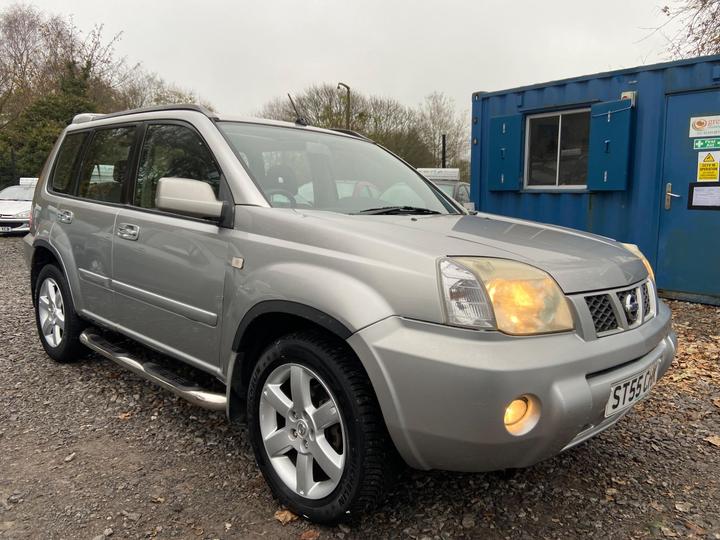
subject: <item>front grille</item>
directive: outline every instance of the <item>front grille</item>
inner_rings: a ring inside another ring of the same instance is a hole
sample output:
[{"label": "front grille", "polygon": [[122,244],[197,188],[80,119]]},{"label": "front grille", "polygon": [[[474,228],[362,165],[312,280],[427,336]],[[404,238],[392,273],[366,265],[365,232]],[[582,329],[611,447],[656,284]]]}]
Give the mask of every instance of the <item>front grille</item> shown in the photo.
[{"label": "front grille", "polygon": [[596,333],[599,334],[617,329],[619,327],[616,315],[613,309],[611,300],[609,294],[602,294],[598,295],[588,296],[585,299],[594,323]]},{"label": "front grille", "polygon": [[655,316],[654,286],[649,280],[630,288],[618,289],[582,296],[593,322],[595,335],[599,337],[613,333],[629,330],[638,327]]}]

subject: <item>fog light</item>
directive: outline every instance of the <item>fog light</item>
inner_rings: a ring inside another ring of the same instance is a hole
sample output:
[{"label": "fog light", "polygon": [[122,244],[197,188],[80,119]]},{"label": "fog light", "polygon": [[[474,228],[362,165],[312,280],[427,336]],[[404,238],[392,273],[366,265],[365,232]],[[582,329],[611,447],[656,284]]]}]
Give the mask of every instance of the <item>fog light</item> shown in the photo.
[{"label": "fog light", "polygon": [[528,401],[525,397],[521,397],[512,401],[506,409],[504,416],[504,422],[506,426],[511,426],[521,421],[525,416],[528,410]]}]

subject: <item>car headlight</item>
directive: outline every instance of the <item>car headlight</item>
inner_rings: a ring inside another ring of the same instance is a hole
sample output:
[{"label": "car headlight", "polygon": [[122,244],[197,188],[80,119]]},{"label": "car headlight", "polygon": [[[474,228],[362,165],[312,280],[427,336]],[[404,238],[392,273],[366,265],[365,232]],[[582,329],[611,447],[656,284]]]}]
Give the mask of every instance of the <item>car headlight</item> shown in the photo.
[{"label": "car headlight", "polygon": [[484,329],[495,329],[511,335],[528,335],[572,330],[574,326],[572,315],[566,298],[553,278],[545,272],[532,266],[515,261],[491,258],[458,257],[440,259],[439,269],[448,325]]},{"label": "car headlight", "polygon": [[30,214],[30,211],[28,210],[15,214],[15,216],[13,217],[22,219],[25,218],[29,218]]},{"label": "car headlight", "polygon": [[629,251],[640,259],[644,265],[648,273],[648,275],[654,283],[655,277],[653,269],[648,260],[640,250],[637,245],[628,243],[622,243],[623,247],[624,247]]}]

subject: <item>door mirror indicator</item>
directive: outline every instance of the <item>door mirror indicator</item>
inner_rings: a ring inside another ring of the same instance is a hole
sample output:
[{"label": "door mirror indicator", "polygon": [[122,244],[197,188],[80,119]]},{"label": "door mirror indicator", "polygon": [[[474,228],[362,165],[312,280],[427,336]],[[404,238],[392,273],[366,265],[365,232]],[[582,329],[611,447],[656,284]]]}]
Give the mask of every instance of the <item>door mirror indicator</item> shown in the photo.
[{"label": "door mirror indicator", "polygon": [[184,178],[166,177],[159,180],[156,195],[156,207],[161,210],[178,213],[199,218],[221,219],[223,210],[223,203],[217,199],[210,185],[202,181]]}]

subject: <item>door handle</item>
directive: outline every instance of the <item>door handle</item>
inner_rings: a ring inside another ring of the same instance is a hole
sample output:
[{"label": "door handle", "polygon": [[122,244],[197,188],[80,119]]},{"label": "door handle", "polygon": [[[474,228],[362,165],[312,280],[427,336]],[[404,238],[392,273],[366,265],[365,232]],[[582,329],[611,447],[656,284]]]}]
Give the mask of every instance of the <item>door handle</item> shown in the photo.
[{"label": "door handle", "polygon": [[680,198],[683,196],[679,194],[672,193],[672,184],[668,182],[666,185],[665,194],[665,204],[664,206],[667,211],[671,208],[672,200],[674,198]]},{"label": "door handle", "polygon": [[117,231],[116,229],[117,236],[123,239],[132,241],[137,240],[139,236],[139,232],[140,228],[136,225],[124,223],[122,223],[117,226]]},{"label": "door handle", "polygon": [[74,215],[72,211],[68,210],[62,210],[57,213],[57,218],[58,222],[68,224],[72,222]]}]

